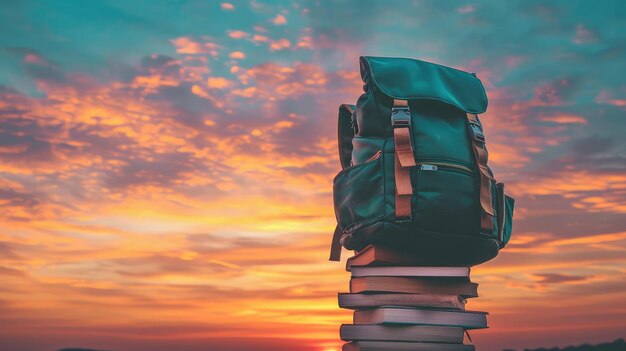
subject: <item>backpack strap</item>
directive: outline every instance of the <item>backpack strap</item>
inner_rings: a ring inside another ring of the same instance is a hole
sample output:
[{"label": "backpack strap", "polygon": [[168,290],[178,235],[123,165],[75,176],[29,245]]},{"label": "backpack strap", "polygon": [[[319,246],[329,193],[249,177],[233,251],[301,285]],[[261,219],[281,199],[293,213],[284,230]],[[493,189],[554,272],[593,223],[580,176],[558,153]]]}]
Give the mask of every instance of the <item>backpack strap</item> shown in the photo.
[{"label": "backpack strap", "polygon": [[494,212],[492,200],[492,189],[491,182],[495,180],[489,171],[487,166],[488,158],[488,152],[486,146],[485,137],[483,131],[482,125],[477,115],[467,113],[468,128],[471,138],[472,147],[476,164],[479,170],[479,186],[481,210],[481,232],[491,234],[493,231],[493,222]]},{"label": "backpack strap", "polygon": [[[352,140],[357,132],[358,134],[358,128],[354,117],[355,105],[343,104],[339,106],[338,123],[338,140],[339,156],[342,169],[344,169],[351,166],[352,160],[352,151],[353,149]],[[329,261],[339,261],[341,256],[341,245],[340,241],[343,231],[337,223],[335,228],[331,243],[330,254]]]},{"label": "backpack strap", "polygon": [[356,106],[347,104],[343,104],[339,106],[338,125],[338,138],[339,156],[342,169],[344,169],[351,166],[353,145],[352,144],[352,140],[354,136],[358,131],[355,119],[352,117]]},{"label": "backpack strap", "polygon": [[329,260],[332,261],[339,261],[341,256],[341,245],[340,240],[343,233],[343,231],[337,223],[332,239]]},{"label": "backpack strap", "polygon": [[505,246],[504,241],[504,228],[506,224],[505,204],[506,198],[505,200],[504,183],[496,183],[496,203],[497,225],[498,233],[497,240],[499,244],[500,248],[502,248]]},{"label": "backpack strap", "polygon": [[396,189],[395,208],[396,219],[400,221],[411,220],[412,213],[411,208],[411,198],[413,191],[410,176],[410,167],[416,166],[414,155],[411,143],[411,115],[407,100],[394,99],[394,104],[392,109],[391,120],[394,136],[395,153],[394,162],[394,173]]}]

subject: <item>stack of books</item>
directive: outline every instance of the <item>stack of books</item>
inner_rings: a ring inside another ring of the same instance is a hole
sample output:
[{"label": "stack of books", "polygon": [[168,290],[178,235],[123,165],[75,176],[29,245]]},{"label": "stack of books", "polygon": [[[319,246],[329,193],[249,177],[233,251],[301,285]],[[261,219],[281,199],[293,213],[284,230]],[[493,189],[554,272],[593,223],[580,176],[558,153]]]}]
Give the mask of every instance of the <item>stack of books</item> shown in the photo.
[{"label": "stack of books", "polygon": [[353,324],[343,324],[340,329],[340,339],[349,342],[343,345],[343,351],[394,351],[398,350],[459,351],[475,351],[474,345],[464,343],[464,337],[470,329],[487,328],[487,312],[470,311],[465,309],[466,299],[477,297],[477,284],[470,281],[470,267],[436,267],[415,265],[416,258],[388,248],[377,246],[369,246],[347,261],[346,271],[351,272],[350,293],[338,293],[339,307],[354,310]]}]

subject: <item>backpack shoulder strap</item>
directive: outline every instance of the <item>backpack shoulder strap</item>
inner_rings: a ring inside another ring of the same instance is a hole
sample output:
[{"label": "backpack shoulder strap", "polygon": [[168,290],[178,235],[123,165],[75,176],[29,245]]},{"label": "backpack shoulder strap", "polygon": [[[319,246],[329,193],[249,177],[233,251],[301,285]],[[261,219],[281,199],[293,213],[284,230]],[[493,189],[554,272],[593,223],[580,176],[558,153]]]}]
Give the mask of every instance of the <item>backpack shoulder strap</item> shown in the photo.
[{"label": "backpack shoulder strap", "polygon": [[332,239],[329,260],[332,261],[339,261],[341,256],[341,248],[342,248],[340,240],[343,234],[343,231],[337,223]]},{"label": "backpack shoulder strap", "polygon": [[339,106],[338,125],[338,140],[339,156],[342,169],[349,167],[351,165],[352,157],[352,140],[355,134],[358,132],[356,123],[353,119],[353,114],[355,110],[355,105],[343,104]]},{"label": "backpack shoulder strap", "polygon": [[[338,142],[339,156],[342,169],[344,169],[351,166],[353,145],[352,144],[352,140],[357,132],[358,133],[356,122],[353,117],[355,110],[355,105],[343,104],[339,106],[338,123]],[[340,241],[343,231],[338,224],[334,232],[331,244],[330,256],[329,260],[334,261],[339,261],[341,254],[341,246]]]}]

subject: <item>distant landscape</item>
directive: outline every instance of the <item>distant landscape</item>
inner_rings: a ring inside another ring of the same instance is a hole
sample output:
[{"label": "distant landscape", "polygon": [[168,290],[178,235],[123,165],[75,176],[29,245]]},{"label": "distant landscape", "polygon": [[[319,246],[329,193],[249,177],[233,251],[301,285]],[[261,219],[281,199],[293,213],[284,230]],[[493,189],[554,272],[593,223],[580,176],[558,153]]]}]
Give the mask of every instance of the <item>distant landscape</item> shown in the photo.
[{"label": "distant landscape", "polygon": [[[618,339],[612,342],[601,343],[596,345],[585,344],[574,346],[568,346],[564,348],[556,348],[558,347],[550,348],[524,349],[524,351],[626,351],[626,344],[624,339]],[[503,350],[504,351],[517,351],[511,349]]]},{"label": "distant landscape", "polygon": [[[562,348],[556,348],[558,347],[550,348],[524,349],[523,351],[626,351],[626,343],[624,339],[618,339],[612,342],[601,343],[596,345],[585,344],[573,346],[569,346]],[[110,350],[102,350],[79,348],[64,348],[56,351],[112,351]],[[502,351],[519,351],[512,349],[506,349]]]}]

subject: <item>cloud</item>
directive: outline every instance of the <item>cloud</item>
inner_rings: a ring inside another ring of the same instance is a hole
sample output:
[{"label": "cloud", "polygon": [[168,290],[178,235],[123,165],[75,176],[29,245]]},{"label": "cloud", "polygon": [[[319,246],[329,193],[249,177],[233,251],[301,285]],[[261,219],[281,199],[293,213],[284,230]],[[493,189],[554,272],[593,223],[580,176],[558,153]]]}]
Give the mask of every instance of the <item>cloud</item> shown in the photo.
[{"label": "cloud", "polygon": [[232,85],[232,82],[225,78],[221,77],[209,77],[207,81],[207,87],[211,89],[223,89],[227,88]]},{"label": "cloud", "polygon": [[582,24],[578,24],[576,28],[576,32],[573,41],[576,44],[584,44],[596,42],[598,39],[596,34],[587,28]]},{"label": "cloud", "polygon": [[599,103],[611,105],[619,107],[623,107],[626,106],[626,99],[622,99],[614,98],[612,93],[606,90],[602,90],[598,95],[595,100]]},{"label": "cloud", "polygon": [[565,78],[557,81],[553,81],[537,87],[535,90],[535,97],[538,103],[547,105],[560,104],[573,95],[577,89],[577,81],[570,78]]},{"label": "cloud", "polygon": [[283,50],[288,48],[291,47],[291,43],[288,39],[282,38],[284,39],[279,39],[271,42],[270,45],[270,50],[274,51]]},{"label": "cloud", "polygon": [[188,37],[182,36],[169,41],[176,47],[176,52],[180,54],[208,54],[214,57],[218,56],[219,52],[220,46],[214,43],[205,41],[206,42],[200,42]]},{"label": "cloud", "polygon": [[538,281],[542,284],[554,284],[570,282],[577,282],[582,281],[587,279],[589,277],[581,276],[576,276],[568,275],[557,273],[542,273],[533,275],[538,278]]},{"label": "cloud", "polygon": [[229,54],[229,57],[233,59],[244,59],[246,57],[244,53],[240,51],[234,51]]},{"label": "cloud", "polygon": [[284,25],[288,22],[287,21],[286,17],[281,14],[277,14],[271,21],[273,24],[278,25]]},{"label": "cloud", "polygon": [[233,4],[229,3],[221,3],[220,7],[225,10],[234,10],[235,8]]},{"label": "cloud", "polygon": [[[314,351],[340,349],[336,326],[350,321],[350,312],[336,308],[336,291],[346,291],[349,278],[340,266],[326,262],[333,222],[332,178],[339,169],[336,146],[336,106],[356,101],[362,92],[357,59],[362,54],[413,57],[476,72],[486,87],[491,106],[482,118],[487,134],[491,167],[517,201],[512,240],[496,259],[472,269],[473,279],[481,285],[481,298],[470,302],[474,308],[491,312],[489,333],[473,335],[478,348],[526,347],[621,335],[625,321],[612,302],[623,300],[624,208],[623,82],[618,75],[625,54],[622,7],[563,3],[451,4],[426,0],[402,6],[333,4],[304,1],[286,6],[272,3],[163,5],[128,2],[114,6],[90,3],[80,8],[90,16],[79,16],[73,6],[31,8],[27,2],[0,11],[0,36],[6,44],[0,70],[0,270],[5,288],[0,292],[1,340],[21,350],[29,339],[37,349],[63,347],[77,337],[103,349],[199,350],[298,349]],[[24,324],[42,331],[36,341]],[[51,11],[59,16],[40,17]]]},{"label": "cloud", "polygon": [[231,38],[236,39],[241,39],[249,36],[250,34],[244,31],[238,30],[231,30],[233,31],[229,31],[228,34]]}]

